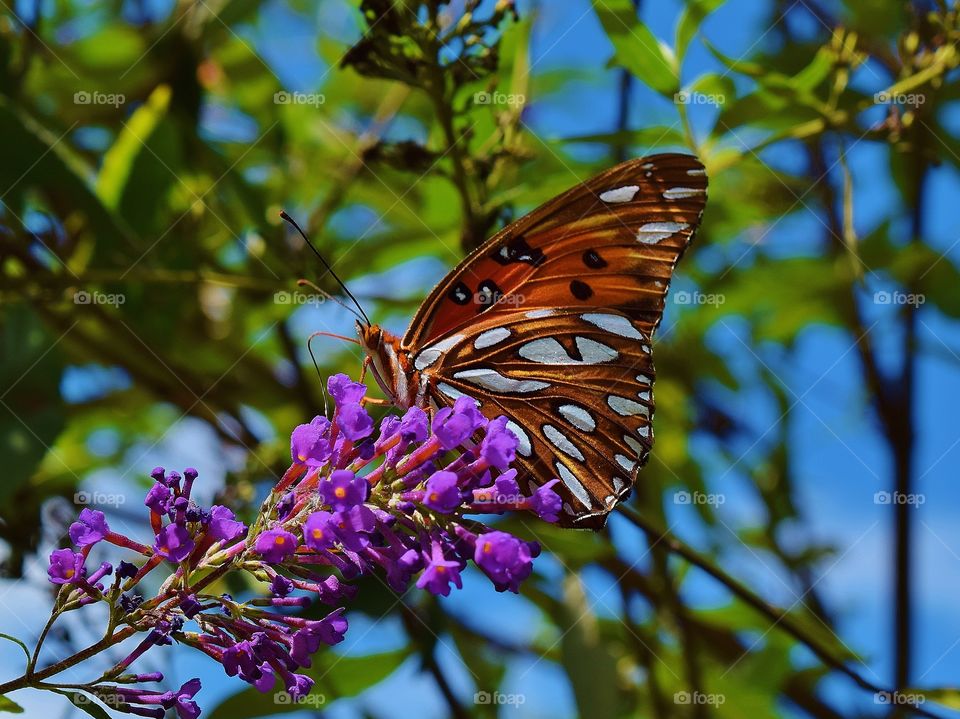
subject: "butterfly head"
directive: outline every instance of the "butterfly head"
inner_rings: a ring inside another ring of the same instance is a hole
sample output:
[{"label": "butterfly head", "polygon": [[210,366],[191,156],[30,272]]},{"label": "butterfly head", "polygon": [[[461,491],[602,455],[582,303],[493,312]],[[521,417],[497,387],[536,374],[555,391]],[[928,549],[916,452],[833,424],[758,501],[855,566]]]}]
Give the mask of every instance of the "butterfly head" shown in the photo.
[{"label": "butterfly head", "polygon": [[379,386],[389,400],[397,407],[405,408],[414,404],[414,398],[408,389],[412,386],[409,380],[411,369],[406,354],[401,350],[399,338],[375,324],[368,324],[358,321],[356,327],[361,345],[369,361],[371,370]]}]

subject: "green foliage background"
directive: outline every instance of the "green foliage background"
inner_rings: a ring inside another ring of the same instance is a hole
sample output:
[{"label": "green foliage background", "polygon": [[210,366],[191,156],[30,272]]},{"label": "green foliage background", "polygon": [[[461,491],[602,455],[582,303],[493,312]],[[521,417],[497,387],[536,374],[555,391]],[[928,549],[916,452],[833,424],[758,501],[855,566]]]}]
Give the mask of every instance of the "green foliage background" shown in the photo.
[{"label": "green foliage background", "polygon": [[[880,429],[891,458],[890,489],[912,490],[918,309],[905,305],[893,320],[902,339],[879,346],[865,316],[865,272],[903,292],[924,294],[928,307],[953,320],[960,315],[958,268],[924,241],[922,201],[930,166],[960,164],[958,138],[941,125],[938,109],[958,98],[957,9],[933,3],[929,13],[892,0],[842,3],[831,10],[769,2],[771,39],[740,58],[726,58],[699,27],[723,0],[690,0],[677,16],[675,36],[661,41],[641,22],[630,0],[605,0],[591,8],[607,34],[625,108],[639,83],[672,101],[680,91],[727,98],[706,132],[694,132],[688,105],[675,101],[675,124],[636,127],[624,121],[605,135],[540,137],[524,121],[524,108],[595,78],[586,70],[531,72],[530,34],[538,16],[510,7],[366,0],[352,11],[359,43],[318,36],[315,50],[326,64],[322,104],[276,103],[274,94],[288,92],[242,31],[258,22],[259,0],[180,1],[164,19],[136,24],[122,20],[119,2],[53,3],[30,22],[6,8],[0,20],[0,161],[2,322],[0,535],[10,548],[3,570],[16,578],[41,541],[43,507],[54,496],[71,499],[84,478],[100,468],[120,467],[133,485],[150,469],[134,465],[178,420],[190,416],[210,425],[223,445],[227,500],[246,508],[288,464],[287,431],[322,407],[318,381],[291,316],[299,305],[277,301],[277,292],[298,292],[296,278],[311,278],[329,292],[337,289],[277,217],[281,207],[306,220],[308,230],[345,280],[386,272],[414,258],[434,257],[449,266],[505,221],[623,157],[678,146],[700,154],[711,178],[710,201],[697,247],[724,246],[807,209],[819,216],[823,238],[815,254],[765,253],[745,263],[684,263],[683,271],[703,293],[723,295],[723,305],[678,313],[676,325],[657,344],[657,447],[631,504],[650,532],[627,542],[529,525],[516,531],[539,537],[563,567],[563,581],[539,575],[522,591],[542,626],[532,644],[492,641],[481,624],[464,623],[428,596],[392,597],[372,582],[358,611],[401,616],[410,641],[403,651],[329,664],[318,688],[331,697],[353,697],[414,654],[449,703],[450,715],[491,716],[497,708],[463,702],[447,681],[436,638],[454,646],[481,690],[497,690],[510,656],[540,656],[564,670],[582,717],[843,717],[821,691],[824,676],[864,685],[862,716],[876,716],[872,690],[910,686],[909,557],[893,562],[897,611],[890,633],[897,666],[893,683],[867,676],[853,650],[834,633],[832,612],[817,600],[814,569],[833,549],[783,546],[781,528],[797,520],[789,427],[799,398],[777,378],[806,327],[827,324],[848,337],[861,369],[866,411]],[[720,529],[714,507],[698,506],[706,547],[701,554],[657,536],[677,491],[707,491],[707,468],[689,450],[693,432],[706,432],[729,464],[742,460],[736,441],[751,430],[699,391],[706,383],[740,391],[739,375],[705,337],[730,318],[748,346],[776,349],[756,370],[767,397],[785,417],[745,462],[766,520],[734,534]],[[859,237],[843,148],[862,140],[883,146],[902,204],[870,236]],[[784,613],[721,572],[718,558],[741,541],[800,589],[804,598]],[[69,367],[122,368],[130,382],[69,404],[60,389]],[[850,85],[851,75],[867,63],[884,75],[889,95],[923,95],[923,105],[893,105],[877,122],[875,97]],[[706,569],[733,588],[722,607],[698,608],[679,591],[688,574]],[[578,579],[585,568],[606,572],[615,584],[605,603],[621,608],[620,618],[597,615],[591,591]],[[207,131],[201,109],[212,106],[256,127],[253,141]],[[405,299],[365,297],[375,319],[402,324],[429,287]],[[690,43],[702,42],[727,69],[680,82]],[[212,717],[247,717],[278,711],[272,700],[243,695],[210,712]],[[358,354],[349,347],[321,344],[320,372],[358,371]],[[783,143],[803,154],[807,166],[787,173],[763,159]],[[389,140],[391,128],[406,117],[426,128],[425,142]],[[723,692],[722,706],[676,705],[677,691]],[[895,508],[896,541],[908,547],[910,515]],[[813,34],[792,31],[790,14],[809,15],[819,22]],[[90,437],[107,428],[116,439],[108,452],[91,451]],[[339,219],[359,207],[380,220],[365,227]],[[523,98],[514,104],[477,104],[477,92]],[[77,101],[78,93],[124,96],[116,105]],[[124,296],[122,305],[76,302],[92,294]]]}]

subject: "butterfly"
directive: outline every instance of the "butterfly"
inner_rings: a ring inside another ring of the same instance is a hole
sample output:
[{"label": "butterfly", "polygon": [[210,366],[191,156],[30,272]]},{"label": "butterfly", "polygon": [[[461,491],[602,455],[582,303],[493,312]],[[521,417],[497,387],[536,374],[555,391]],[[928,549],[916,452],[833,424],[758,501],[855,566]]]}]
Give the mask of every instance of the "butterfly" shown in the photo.
[{"label": "butterfly", "polygon": [[466,394],[477,401],[480,411],[490,419],[503,414],[519,442],[516,463],[532,489],[558,477],[563,504],[560,526],[599,529],[610,511],[628,495],[653,446],[654,378],[652,339],[662,317],[667,292],[676,264],[698,229],[706,200],[707,177],[700,160],[685,154],[659,154],[624,162],[565,192],[495,234],[463,260],[429,293],[402,339],[371,323],[357,322],[360,341],[377,382],[395,406],[445,407]]}]

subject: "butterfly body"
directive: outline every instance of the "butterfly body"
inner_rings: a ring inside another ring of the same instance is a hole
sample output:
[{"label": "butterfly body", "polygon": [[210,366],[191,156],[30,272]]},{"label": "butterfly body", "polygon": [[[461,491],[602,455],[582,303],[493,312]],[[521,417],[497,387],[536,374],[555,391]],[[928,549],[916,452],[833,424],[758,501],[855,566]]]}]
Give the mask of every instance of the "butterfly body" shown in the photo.
[{"label": "butterfly body", "polygon": [[696,232],[706,199],[706,175],[696,157],[667,153],[629,161],[575,187],[508,226],[475,250],[432,291],[401,339],[372,324],[357,328],[375,377],[391,402],[398,406],[443,407],[468,394],[488,417],[505,415],[519,441],[517,463],[533,487],[559,477],[564,501],[563,526],[601,528],[610,510],[629,493],[653,443],[653,335],[660,321],[674,266]]}]

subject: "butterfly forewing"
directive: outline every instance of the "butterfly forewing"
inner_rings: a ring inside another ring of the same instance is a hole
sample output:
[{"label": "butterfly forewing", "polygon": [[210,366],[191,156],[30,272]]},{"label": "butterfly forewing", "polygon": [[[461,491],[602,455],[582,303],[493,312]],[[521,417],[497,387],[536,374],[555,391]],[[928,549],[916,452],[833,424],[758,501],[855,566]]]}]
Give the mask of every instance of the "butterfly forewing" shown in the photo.
[{"label": "butterfly forewing", "polygon": [[706,200],[706,177],[700,161],[688,155],[666,154],[641,158],[621,164],[564,193],[499,232],[470,255],[434,289],[414,319],[402,345],[408,348],[423,347],[490,314],[504,314],[518,309],[553,308],[567,306],[620,308],[654,327],[659,320],[667,287],[676,261],[688,245],[699,222]]},{"label": "butterfly forewing", "polygon": [[599,527],[613,506],[628,493],[652,445],[653,383],[652,335],[660,321],[672,272],[699,224],[706,198],[706,175],[696,157],[668,153],[634,160],[613,168],[563,194],[499,232],[464,260],[428,297],[400,345],[425,380],[426,392],[437,406],[450,404],[463,393],[475,398],[486,416],[506,415],[521,442],[518,460],[536,486],[558,477],[564,502],[563,526]]}]

